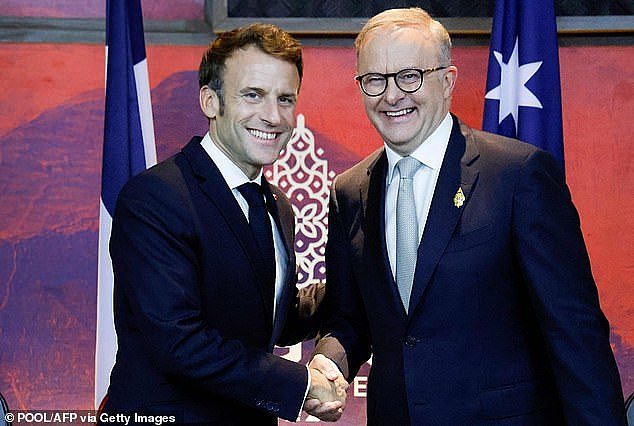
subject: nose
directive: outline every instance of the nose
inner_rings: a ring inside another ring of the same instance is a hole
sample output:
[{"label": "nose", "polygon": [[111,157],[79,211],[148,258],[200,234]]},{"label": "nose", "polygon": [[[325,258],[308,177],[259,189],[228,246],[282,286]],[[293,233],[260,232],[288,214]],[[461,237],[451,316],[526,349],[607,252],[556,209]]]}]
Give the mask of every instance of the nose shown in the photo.
[{"label": "nose", "polygon": [[281,122],[281,118],[280,107],[275,99],[274,100],[263,103],[260,115],[261,120],[271,126],[278,126]]},{"label": "nose", "polygon": [[384,100],[390,105],[394,105],[398,103],[402,99],[405,97],[406,93],[399,88],[397,86],[394,78],[388,78],[386,82],[386,89],[383,95]]}]

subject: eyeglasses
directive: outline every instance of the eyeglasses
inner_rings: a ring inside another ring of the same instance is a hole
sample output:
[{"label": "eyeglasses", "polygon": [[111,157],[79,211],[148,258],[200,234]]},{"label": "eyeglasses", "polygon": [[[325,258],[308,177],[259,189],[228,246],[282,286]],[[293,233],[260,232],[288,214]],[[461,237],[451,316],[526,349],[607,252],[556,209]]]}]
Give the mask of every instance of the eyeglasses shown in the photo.
[{"label": "eyeglasses", "polygon": [[359,83],[362,90],[365,94],[371,97],[379,96],[384,93],[387,87],[387,79],[393,76],[396,86],[402,91],[408,93],[413,93],[420,89],[423,83],[425,74],[448,68],[448,66],[443,66],[439,67],[423,69],[404,69],[394,73],[388,73],[384,74],[378,73],[369,73],[359,76],[354,77]]}]

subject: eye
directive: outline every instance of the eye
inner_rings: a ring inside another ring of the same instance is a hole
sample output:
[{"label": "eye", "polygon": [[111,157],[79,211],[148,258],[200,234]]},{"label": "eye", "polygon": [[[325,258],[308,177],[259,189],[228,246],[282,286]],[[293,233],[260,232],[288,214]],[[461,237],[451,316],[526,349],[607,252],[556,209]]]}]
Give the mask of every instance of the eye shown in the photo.
[{"label": "eye", "polygon": [[400,81],[406,83],[410,83],[417,82],[420,78],[418,73],[419,72],[406,70],[398,74],[397,77]]},{"label": "eye", "polygon": [[385,82],[385,77],[379,74],[371,74],[366,76],[365,76],[363,80],[364,84],[367,85],[382,86]]},{"label": "eye", "polygon": [[278,99],[278,100],[281,105],[287,106],[291,106],[295,105],[296,101],[296,98],[292,96],[280,96]]},{"label": "eye", "polygon": [[260,100],[261,99],[261,95],[258,93],[254,91],[250,91],[242,94],[242,97],[248,101],[251,102],[256,102]]}]

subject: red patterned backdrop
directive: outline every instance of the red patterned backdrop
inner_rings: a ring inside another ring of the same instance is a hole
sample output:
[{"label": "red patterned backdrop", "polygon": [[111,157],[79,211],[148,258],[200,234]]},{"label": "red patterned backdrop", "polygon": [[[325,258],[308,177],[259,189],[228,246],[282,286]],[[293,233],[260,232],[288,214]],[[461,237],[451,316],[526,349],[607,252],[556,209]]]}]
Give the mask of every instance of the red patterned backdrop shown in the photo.
[{"label": "red patterned backdrop", "polygon": [[[97,237],[104,96],[104,49],[101,45],[13,44],[0,44],[0,295],[0,389],[13,409],[91,409],[93,393],[96,299]],[[602,305],[612,327],[612,341],[626,394],[634,391],[634,300],[632,271],[634,267],[634,201],[630,194],[634,181],[632,101],[634,97],[634,46],[564,47],[560,49],[567,179],[580,214]],[[337,173],[381,145],[365,117],[354,82],[354,54],[351,48],[308,47],[305,51],[305,76],[298,109],[314,139],[315,156],[327,163],[327,171]],[[195,72],[203,47],[169,46],[148,46],[148,59],[159,160],[177,151],[191,136],[203,132],[207,122],[198,110]],[[480,128],[488,51],[487,47],[457,47],[453,56],[460,73],[452,110],[471,125]],[[351,402],[341,424],[358,424],[364,416],[364,378],[351,387]],[[303,351],[296,349],[287,355],[305,360],[311,344],[304,344]]]}]

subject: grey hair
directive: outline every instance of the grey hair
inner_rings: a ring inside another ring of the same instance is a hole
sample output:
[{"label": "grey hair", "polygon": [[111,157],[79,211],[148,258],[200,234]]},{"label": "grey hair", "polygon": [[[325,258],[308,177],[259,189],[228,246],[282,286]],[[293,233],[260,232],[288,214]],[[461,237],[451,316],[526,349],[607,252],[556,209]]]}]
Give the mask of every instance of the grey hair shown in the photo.
[{"label": "grey hair", "polygon": [[417,7],[411,8],[403,8],[389,9],[380,13],[369,19],[359,33],[355,40],[354,45],[358,56],[360,49],[365,45],[369,33],[379,30],[394,30],[405,27],[416,28],[429,32],[437,42],[440,65],[449,65],[451,62],[451,52],[452,44],[449,34],[442,24],[433,18],[424,10]]}]

